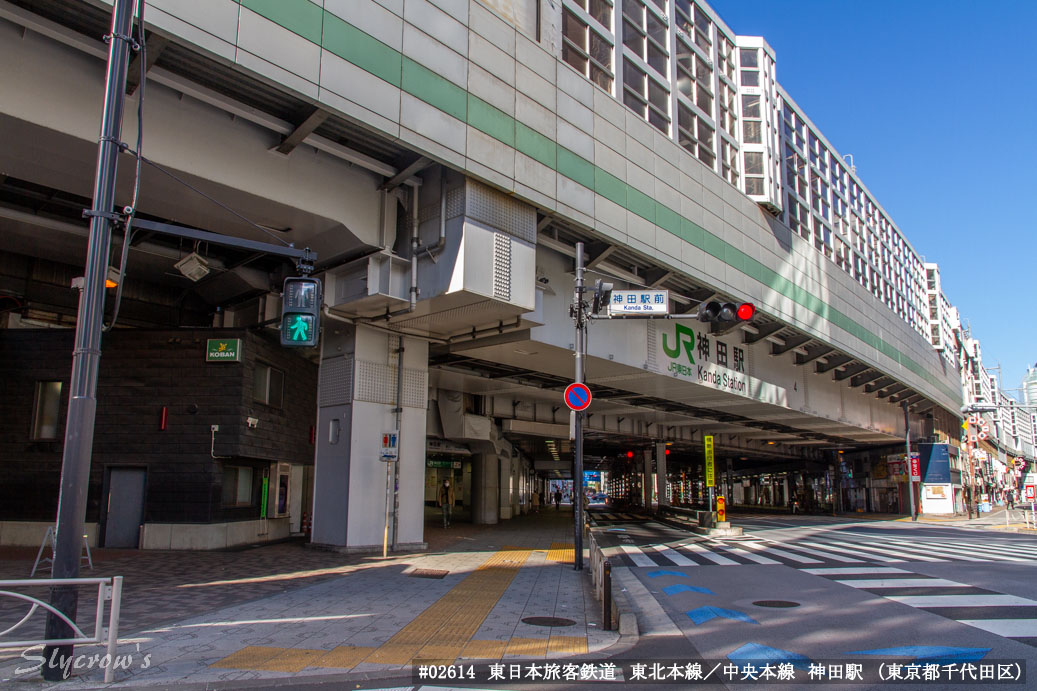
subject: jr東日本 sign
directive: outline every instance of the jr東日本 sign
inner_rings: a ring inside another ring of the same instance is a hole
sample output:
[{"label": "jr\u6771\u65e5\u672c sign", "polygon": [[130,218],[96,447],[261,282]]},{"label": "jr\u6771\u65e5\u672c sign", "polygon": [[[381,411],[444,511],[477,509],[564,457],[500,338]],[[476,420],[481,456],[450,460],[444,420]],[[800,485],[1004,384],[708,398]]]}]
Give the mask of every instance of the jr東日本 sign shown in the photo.
[{"label": "jr\u6771\u65e5\u672c sign", "polygon": [[207,339],[207,345],[206,362],[241,362],[241,339]]}]

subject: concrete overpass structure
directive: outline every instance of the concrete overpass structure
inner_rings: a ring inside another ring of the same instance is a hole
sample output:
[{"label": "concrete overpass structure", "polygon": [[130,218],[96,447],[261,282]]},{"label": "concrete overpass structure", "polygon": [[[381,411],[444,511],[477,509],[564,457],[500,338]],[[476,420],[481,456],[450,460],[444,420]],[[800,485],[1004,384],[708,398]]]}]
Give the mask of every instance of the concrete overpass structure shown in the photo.
[{"label": "concrete overpass structure", "polygon": [[[823,252],[783,222],[780,194],[747,195],[682,145],[675,114],[665,130],[589,79],[564,61],[566,18],[558,3],[463,0],[388,0],[260,2],[154,0],[147,5],[147,88],[132,86],[122,138],[134,145],[136,104],[143,94],[145,168],[138,210],[147,217],[251,239],[279,238],[317,251],[326,300],[314,431],[313,540],[359,551],[381,545],[386,471],[378,459],[382,431],[401,429],[396,544],[421,544],[423,507],[444,475],[460,478],[475,521],[496,522],[520,512],[533,488],[549,474],[565,475],[569,417],[559,395],[572,376],[573,325],[569,318],[576,242],[586,243],[589,274],[625,287],[667,288],[678,311],[690,311],[707,298],[754,302],[759,312],[749,325],[715,333],[692,321],[596,321],[591,325],[587,379],[596,396],[587,428],[589,453],[603,466],[629,449],[665,468],[699,466],[703,434],[715,435],[722,470],[812,467],[838,475],[839,453],[865,455],[903,443],[906,405],[915,439],[953,436],[960,403],[958,376],[916,329]],[[110,5],[78,0],[0,1],[0,133],[0,294],[18,303],[9,327],[69,324],[77,298],[66,283],[84,257],[86,225],[80,215],[92,186]],[[220,247],[197,247],[144,233],[135,237],[127,271],[123,326],[273,328],[285,263]],[[192,250],[206,255],[213,273],[193,284],[171,267]],[[120,206],[131,198],[133,157],[126,153],[119,173]],[[709,9],[711,45],[720,44],[726,29]],[[771,122],[773,169],[781,180],[776,122]],[[428,465],[437,456],[464,459],[460,469]],[[230,207],[262,230],[197,194],[198,190]],[[678,52],[678,31],[667,33],[671,54]],[[765,48],[757,38],[737,44]]]}]

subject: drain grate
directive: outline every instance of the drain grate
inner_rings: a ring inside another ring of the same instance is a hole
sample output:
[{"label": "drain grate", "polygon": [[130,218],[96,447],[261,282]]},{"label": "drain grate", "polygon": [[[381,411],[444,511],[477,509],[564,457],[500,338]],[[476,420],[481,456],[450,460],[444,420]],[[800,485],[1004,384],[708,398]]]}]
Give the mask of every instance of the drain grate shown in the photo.
[{"label": "drain grate", "polygon": [[448,570],[420,569],[415,569],[410,572],[407,575],[414,577],[437,579],[441,579],[450,573]]},{"label": "drain grate", "polygon": [[751,604],[761,607],[780,608],[791,608],[800,606],[800,603],[791,601],[777,600],[763,600],[759,601],[756,601]]},{"label": "drain grate", "polygon": [[530,625],[546,627],[562,627],[573,626],[576,622],[573,620],[557,617],[548,617],[529,617],[522,619],[522,622]]}]

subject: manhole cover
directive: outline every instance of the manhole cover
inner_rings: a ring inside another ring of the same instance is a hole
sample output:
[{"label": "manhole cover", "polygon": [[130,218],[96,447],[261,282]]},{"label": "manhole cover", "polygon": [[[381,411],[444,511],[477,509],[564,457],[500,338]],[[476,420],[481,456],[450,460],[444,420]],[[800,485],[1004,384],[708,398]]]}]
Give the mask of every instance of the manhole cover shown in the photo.
[{"label": "manhole cover", "polygon": [[780,608],[791,608],[800,606],[800,603],[791,601],[777,600],[763,600],[759,601],[756,601],[751,604],[761,607]]},{"label": "manhole cover", "polygon": [[448,570],[420,569],[413,569],[408,575],[413,577],[437,579],[441,579],[450,573]]},{"label": "manhole cover", "polygon": [[522,619],[522,622],[530,625],[548,627],[560,627],[573,626],[576,622],[569,619],[557,617],[529,617]]}]

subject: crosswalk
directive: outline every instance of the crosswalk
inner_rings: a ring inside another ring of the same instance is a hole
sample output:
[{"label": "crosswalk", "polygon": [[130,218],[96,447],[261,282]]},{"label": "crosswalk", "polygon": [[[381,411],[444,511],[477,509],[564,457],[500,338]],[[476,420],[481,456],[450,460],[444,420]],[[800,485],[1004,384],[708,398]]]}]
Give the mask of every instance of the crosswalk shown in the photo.
[{"label": "crosswalk", "polygon": [[1002,593],[943,578],[927,576],[896,567],[882,566],[861,566],[859,567],[809,568],[804,571],[896,602],[930,612],[997,635],[1037,647],[1037,600]]},{"label": "crosswalk", "polygon": [[1003,542],[980,542],[976,539],[951,541],[937,538],[910,538],[841,533],[837,535],[817,534],[778,541],[767,537],[753,536],[725,539],[691,538],[660,544],[635,545],[632,540],[621,538],[621,545],[605,550],[615,563],[634,567],[740,565],[744,564],[783,565],[799,569],[824,566],[877,564],[884,565],[918,562],[994,562],[1035,564],[1034,549],[1028,546]]},{"label": "crosswalk", "polygon": [[646,516],[625,512],[593,511],[588,511],[588,517],[591,523],[596,526],[617,523],[642,522],[648,520]]}]

